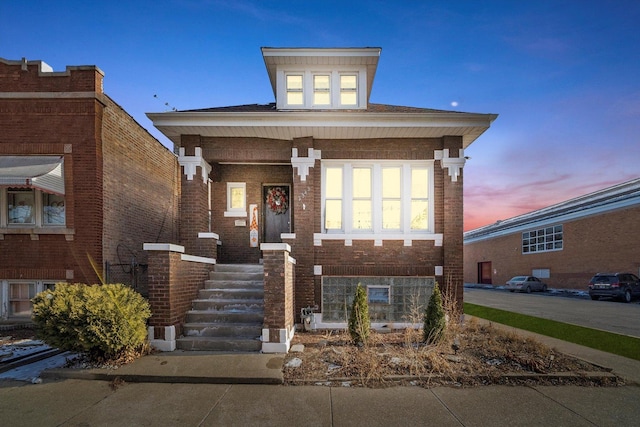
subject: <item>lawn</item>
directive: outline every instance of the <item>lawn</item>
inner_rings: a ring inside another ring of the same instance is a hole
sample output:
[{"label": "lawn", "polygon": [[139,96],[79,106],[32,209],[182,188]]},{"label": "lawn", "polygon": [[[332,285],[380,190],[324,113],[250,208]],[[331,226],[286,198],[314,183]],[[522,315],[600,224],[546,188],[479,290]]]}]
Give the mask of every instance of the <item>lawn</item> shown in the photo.
[{"label": "lawn", "polygon": [[506,325],[566,341],[640,361],[640,339],[632,337],[584,327],[502,310],[468,303],[464,303],[464,312],[467,314]]}]

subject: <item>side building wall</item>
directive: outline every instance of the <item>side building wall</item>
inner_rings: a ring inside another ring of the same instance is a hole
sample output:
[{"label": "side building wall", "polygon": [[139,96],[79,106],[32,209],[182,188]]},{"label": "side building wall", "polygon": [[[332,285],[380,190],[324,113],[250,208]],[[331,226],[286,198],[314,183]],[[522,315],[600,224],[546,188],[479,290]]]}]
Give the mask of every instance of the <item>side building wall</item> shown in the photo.
[{"label": "side building wall", "polygon": [[[585,217],[572,221],[553,223],[563,226],[563,250],[526,254],[522,254],[522,232],[465,244],[464,249],[464,282],[469,283],[478,283],[478,263],[491,262],[492,285],[502,285],[510,278],[516,275],[530,275],[535,270],[549,270],[550,277],[543,279],[550,287],[564,289],[579,289],[586,290],[588,282],[596,272],[630,272],[638,275],[640,271],[640,257],[636,236],[640,235],[640,206]],[[532,225],[531,230],[540,228]]]},{"label": "side building wall", "polygon": [[132,117],[110,98],[106,98],[107,106],[104,111],[103,128],[103,148],[102,153],[104,173],[103,190],[103,208],[104,226],[102,232],[104,261],[110,265],[110,282],[124,281],[146,295],[147,252],[143,250],[143,243],[179,242],[178,223],[180,184],[179,169],[176,156],[138,124]]}]

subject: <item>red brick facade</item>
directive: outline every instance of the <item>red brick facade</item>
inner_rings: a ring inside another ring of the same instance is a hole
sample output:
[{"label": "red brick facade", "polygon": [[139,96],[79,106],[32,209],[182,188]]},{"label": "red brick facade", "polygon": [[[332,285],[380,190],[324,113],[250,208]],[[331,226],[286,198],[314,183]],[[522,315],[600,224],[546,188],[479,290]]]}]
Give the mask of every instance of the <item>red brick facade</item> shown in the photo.
[{"label": "red brick facade", "polygon": [[[551,277],[542,279],[552,288],[578,289],[587,290],[587,283],[596,272],[630,272],[638,275],[640,268],[640,262],[636,237],[640,232],[640,205],[566,221],[560,219],[555,224],[563,225],[563,250],[557,251],[522,254],[522,235],[521,231],[464,245],[464,281],[468,283],[478,283],[478,263],[491,262],[492,285],[504,285],[507,280],[516,275],[530,275],[534,269],[548,269]],[[530,229],[539,228],[532,224]]]},{"label": "red brick facade", "polygon": [[177,222],[179,187],[178,169],[174,155],[154,138],[117,104],[104,94],[102,88],[103,72],[94,66],[69,67],[63,72],[48,72],[40,61],[8,61],[0,60],[0,156],[62,156],[64,169],[66,224],[56,227],[17,227],[13,225],[0,227],[0,281],[25,280],[71,281],[91,284],[100,281],[89,260],[92,259],[101,271],[105,261],[116,263],[120,257],[128,264],[134,256],[140,264],[146,264],[146,256],[142,248],[142,243],[177,239]]}]

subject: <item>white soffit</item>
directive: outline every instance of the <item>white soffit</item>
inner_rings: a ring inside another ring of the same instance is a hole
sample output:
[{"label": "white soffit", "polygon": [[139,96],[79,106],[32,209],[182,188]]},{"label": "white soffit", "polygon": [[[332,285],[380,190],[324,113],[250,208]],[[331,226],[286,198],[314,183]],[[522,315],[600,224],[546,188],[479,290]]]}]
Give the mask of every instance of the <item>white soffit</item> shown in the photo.
[{"label": "white soffit", "polygon": [[180,135],[185,134],[200,135],[206,137],[252,137],[285,140],[310,136],[317,139],[362,139],[385,138],[435,138],[445,136],[462,136],[464,149],[487,130],[497,115],[493,114],[459,113],[394,113],[330,112],[177,112],[147,113],[155,127],[175,143],[180,145]]}]

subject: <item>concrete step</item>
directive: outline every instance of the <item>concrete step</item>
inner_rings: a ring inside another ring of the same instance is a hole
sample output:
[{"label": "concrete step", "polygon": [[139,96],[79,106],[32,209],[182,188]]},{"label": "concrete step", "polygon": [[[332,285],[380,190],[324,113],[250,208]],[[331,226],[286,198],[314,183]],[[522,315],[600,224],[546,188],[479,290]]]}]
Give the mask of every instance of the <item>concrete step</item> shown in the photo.
[{"label": "concrete step", "polygon": [[262,313],[264,310],[264,299],[198,299],[193,301],[192,308],[193,310],[202,311],[215,311],[238,312],[258,312]]},{"label": "concrete step", "polygon": [[198,299],[234,299],[239,300],[241,299],[264,300],[264,289],[262,288],[243,289],[239,288],[227,289],[203,289],[199,291]]},{"label": "concrete step", "polygon": [[205,310],[189,310],[186,315],[186,323],[256,323],[264,321],[264,315],[263,310],[252,312],[213,311]]},{"label": "concrete step", "polygon": [[244,281],[264,281],[264,272],[246,272],[230,271],[232,272],[224,271],[216,271],[209,272],[209,278],[212,280],[224,280],[237,281],[235,280]]},{"label": "concrete step", "polygon": [[260,264],[216,264],[215,271],[220,272],[233,272],[256,273],[263,273],[265,268]]},{"label": "concrete step", "polygon": [[263,289],[264,285],[263,277],[259,280],[241,280],[219,279],[213,279],[205,280],[204,285],[205,289]]},{"label": "concrete step", "polygon": [[258,339],[239,338],[227,337],[182,337],[177,339],[176,345],[178,349],[193,351],[208,351],[231,352],[260,352],[263,343]]},{"label": "concrete step", "polygon": [[185,337],[240,337],[250,339],[257,339],[261,336],[262,330],[262,323],[242,323],[226,324],[204,323],[186,323],[183,327]]}]

